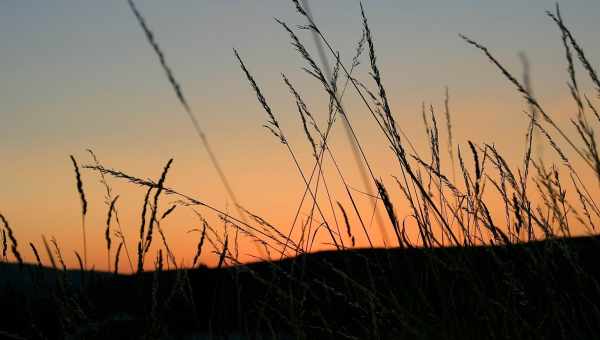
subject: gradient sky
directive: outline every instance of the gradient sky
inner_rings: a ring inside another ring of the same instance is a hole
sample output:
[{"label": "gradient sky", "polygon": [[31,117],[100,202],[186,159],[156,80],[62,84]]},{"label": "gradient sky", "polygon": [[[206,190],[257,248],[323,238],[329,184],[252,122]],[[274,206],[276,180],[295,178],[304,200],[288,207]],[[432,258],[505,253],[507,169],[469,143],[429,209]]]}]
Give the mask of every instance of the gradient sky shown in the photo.
[{"label": "gradient sky", "polygon": [[[68,155],[73,154],[84,164],[90,161],[84,149],[92,147],[104,164],[143,178],[157,178],[169,157],[175,159],[167,184],[226,210],[227,198],[189,121],[178,102],[142,32],[125,1],[56,1],[9,0],[0,2],[0,104],[0,179],[0,211],[9,219],[19,240],[40,243],[40,235],[54,236],[65,249],[80,249],[79,203]],[[558,30],[544,12],[554,8],[554,0],[465,1],[424,0],[419,2],[372,0],[364,3],[375,40],[379,63],[397,121],[419,147],[426,148],[420,109],[423,101],[442,113],[445,85],[450,87],[456,142],[494,143],[512,160],[520,160],[527,121],[522,112],[525,107],[518,94],[478,51],[467,45],[457,36],[461,32],[484,44],[517,75],[521,74],[518,52],[525,52],[531,61],[534,92],[559,121],[565,123],[574,111],[566,86],[566,66]],[[318,85],[298,69],[303,65],[274,16],[292,24],[304,24],[289,1],[136,1],[152,28],[203,129],[208,136],[243,206],[288,229],[303,185],[283,147],[262,127],[265,117],[233,57],[232,48],[237,48],[274,108],[306,168],[310,167],[310,157],[291,98],[281,80],[282,71],[298,86],[311,106],[322,109],[327,102]],[[358,1],[311,1],[315,19],[347,63],[352,56],[362,28]],[[600,3],[595,0],[571,0],[561,2],[563,16],[592,62],[600,59],[600,47],[596,44]],[[345,104],[378,174],[387,181],[398,170],[372,120],[352,95]],[[84,179],[91,207],[88,228],[91,262],[105,268],[102,237],[106,210],[97,176],[86,170]],[[189,261],[198,237],[185,232],[199,225],[190,212],[178,212],[165,231],[177,246],[176,255]],[[120,209],[126,234],[136,235],[143,191],[118,181],[110,181],[122,196]],[[340,162],[353,169],[353,162],[339,128],[333,138]],[[363,188],[354,170],[347,171],[354,186]],[[368,80],[365,58],[359,72],[362,80]],[[309,47],[314,47],[310,34],[300,32]]]}]

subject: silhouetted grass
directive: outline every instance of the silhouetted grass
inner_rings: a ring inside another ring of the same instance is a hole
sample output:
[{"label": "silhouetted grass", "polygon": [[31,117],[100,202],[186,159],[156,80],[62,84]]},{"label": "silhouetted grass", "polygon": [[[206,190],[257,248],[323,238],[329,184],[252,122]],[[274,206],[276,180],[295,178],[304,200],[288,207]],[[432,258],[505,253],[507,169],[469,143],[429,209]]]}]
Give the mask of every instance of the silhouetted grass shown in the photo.
[{"label": "silhouetted grass", "polygon": [[[89,339],[122,338],[204,338],[343,339],[438,339],[493,338],[497,339],[600,338],[600,270],[597,264],[600,238],[593,235],[600,217],[600,210],[589,188],[600,183],[600,162],[593,125],[600,122],[594,100],[587,96],[576,71],[578,61],[598,94],[600,89],[597,73],[572,31],[567,27],[558,7],[546,15],[558,26],[566,60],[569,94],[578,109],[572,121],[573,133],[558,124],[532,91],[528,59],[522,54],[523,77],[521,81],[483,44],[460,34],[466,44],[476,48],[526,101],[526,126],[522,161],[510,165],[496,146],[469,141],[464,145],[454,145],[449,91],[446,86],[443,111],[446,124],[439,124],[435,106],[423,104],[422,113],[428,149],[418,151],[400,127],[400,119],[393,110],[377,59],[374,34],[361,3],[362,34],[349,67],[301,1],[292,0],[293,7],[308,24],[297,28],[276,19],[305,65],[303,69],[329,100],[325,126],[318,125],[318,112],[286,74],[281,76],[293,99],[314,164],[309,176],[282,128],[263,90],[236,48],[233,54],[267,118],[264,126],[286,147],[305,189],[289,229],[271,223],[239,205],[152,32],[132,0],[127,1],[181,103],[190,118],[237,210],[237,216],[164,184],[173,160],[168,160],[157,182],[103,166],[89,149],[93,164],[80,167],[97,173],[105,189],[107,273],[88,270],[85,222],[87,206],[79,164],[71,155],[82,211],[83,259],[75,252],[80,269],[68,270],[57,240],[42,238],[52,269],[46,268],[33,242],[28,242],[37,262],[36,271],[22,260],[12,228],[1,213],[3,262],[0,268],[0,300],[11,315],[0,319],[0,335],[9,337]],[[400,170],[387,180],[378,176],[368,159],[343,100],[347,86],[352,88],[374,120]],[[136,269],[131,261],[116,205],[119,195],[112,192],[107,177],[129,182],[145,190],[140,219]],[[201,223],[199,238],[189,269],[181,266],[161,227],[175,210],[191,209]],[[352,189],[328,139],[335,123],[340,120],[346,125],[366,188],[364,192]],[[264,249],[257,263],[240,263],[239,238],[245,238]],[[303,30],[311,31],[318,44],[321,67],[298,35]],[[383,209],[388,219],[376,221],[385,249],[376,249],[372,223],[362,219],[364,215],[374,219]],[[327,232],[333,251],[310,253],[320,232]],[[364,49],[368,54],[369,80],[362,80],[356,74]],[[361,211],[352,193],[359,192],[374,202],[371,210]],[[558,164],[542,157],[534,146],[534,137],[541,146],[549,146]],[[123,248],[130,263],[130,274],[119,274],[119,260]],[[446,128],[448,166],[444,166],[439,130]],[[202,259],[210,252],[219,259],[214,270],[202,265]],[[361,230],[370,248],[357,249],[354,231]],[[161,194],[178,198],[166,209],[159,208]],[[592,171],[598,181],[584,182],[579,171]],[[205,210],[215,214],[222,230],[201,214]],[[343,193],[330,192],[333,183],[344,185]],[[21,269],[6,261],[9,249]],[[118,242],[111,271],[111,251],[114,240]],[[346,211],[340,195],[347,198],[353,209]],[[402,197],[394,201],[392,193],[395,184]],[[324,174],[333,165],[336,177]],[[151,243],[157,231],[162,242]],[[575,168],[576,162],[587,165],[583,170]],[[305,208],[307,220],[298,221]],[[336,63],[331,72],[329,58]]]}]

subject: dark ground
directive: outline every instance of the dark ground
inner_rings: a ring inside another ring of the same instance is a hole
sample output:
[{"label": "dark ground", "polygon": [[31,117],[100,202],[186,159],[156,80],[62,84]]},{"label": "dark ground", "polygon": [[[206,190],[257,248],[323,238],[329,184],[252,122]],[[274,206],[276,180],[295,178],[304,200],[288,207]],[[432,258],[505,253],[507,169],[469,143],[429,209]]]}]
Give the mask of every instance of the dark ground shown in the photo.
[{"label": "dark ground", "polygon": [[168,271],[132,276],[76,271],[63,272],[26,265],[2,264],[0,268],[0,297],[2,312],[0,331],[25,338],[88,339],[155,338],[192,339],[225,338],[350,338],[513,339],[548,338],[600,338],[599,237],[581,237],[507,246],[430,249],[368,249],[338,252],[320,252],[282,261],[218,269],[203,268],[183,271]]}]

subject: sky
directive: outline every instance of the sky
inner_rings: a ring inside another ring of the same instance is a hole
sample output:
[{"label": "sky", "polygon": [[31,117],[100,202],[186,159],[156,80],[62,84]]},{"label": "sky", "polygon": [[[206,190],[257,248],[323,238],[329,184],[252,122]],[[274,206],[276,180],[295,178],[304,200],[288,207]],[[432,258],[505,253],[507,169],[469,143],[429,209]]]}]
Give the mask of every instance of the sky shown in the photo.
[{"label": "sky", "polygon": [[[0,2],[0,40],[2,44],[0,63],[0,179],[0,212],[7,217],[20,241],[40,244],[42,234],[56,239],[64,249],[81,250],[80,207],[69,155],[74,155],[82,165],[91,163],[86,149],[93,149],[104,165],[143,178],[157,179],[168,159],[175,159],[166,184],[229,212],[234,210],[207,156],[126,1],[57,1],[8,0]],[[328,101],[318,84],[300,69],[304,66],[275,17],[293,25],[306,24],[289,1],[273,0],[247,1],[135,1],[149,24],[242,205],[287,231],[303,191],[303,182],[284,147],[262,126],[267,119],[232,54],[237,49],[266,95],[307,172],[312,163],[292,97],[281,80],[282,72],[295,83],[312,107],[324,109]],[[516,91],[481,54],[459,38],[460,32],[484,44],[517,76],[522,70],[518,53],[525,52],[530,62],[535,95],[552,111],[558,122],[567,123],[575,109],[568,95],[566,66],[558,29],[544,13],[556,6],[552,0],[456,1],[433,0],[413,1],[372,0],[363,2],[376,43],[379,65],[396,119],[418,148],[427,148],[421,113],[421,104],[432,105],[441,115],[446,85],[449,89],[456,143],[464,146],[467,141],[495,144],[511,161],[521,160],[527,120],[522,111],[527,107]],[[314,19],[346,63],[350,62],[361,34],[360,6],[356,0],[310,1]],[[398,169],[372,119],[349,90],[345,106],[378,176],[391,183]],[[107,209],[97,174],[84,169],[82,180],[91,205],[87,223],[89,262],[102,269],[107,267],[103,235]],[[562,15],[591,60],[600,60],[600,48],[596,44],[600,2],[593,0],[561,1]],[[200,235],[189,230],[200,227],[199,221],[189,209],[179,209],[164,228],[177,256],[189,263]],[[135,249],[144,190],[111,178],[114,191],[120,195],[119,212],[130,250]],[[332,143],[352,185],[364,191],[342,130],[335,128]],[[368,60],[363,56],[358,77],[369,82]],[[298,34],[314,52],[312,36],[306,32]],[[198,210],[222,230],[220,223],[209,211]],[[214,264],[215,255],[207,254],[203,261]],[[246,245],[242,251],[249,254],[255,250]],[[172,200],[165,198],[162,206],[167,207]],[[69,253],[67,263],[75,263]]]}]

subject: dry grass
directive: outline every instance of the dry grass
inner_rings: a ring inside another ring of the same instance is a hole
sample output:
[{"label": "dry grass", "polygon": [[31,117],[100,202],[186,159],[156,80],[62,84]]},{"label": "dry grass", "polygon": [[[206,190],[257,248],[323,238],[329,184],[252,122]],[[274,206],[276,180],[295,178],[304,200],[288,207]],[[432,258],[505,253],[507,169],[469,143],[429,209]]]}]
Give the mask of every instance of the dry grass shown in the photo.
[{"label": "dry grass", "polygon": [[[480,52],[518,92],[526,103],[523,159],[511,165],[495,146],[472,142],[455,146],[449,92],[446,86],[443,111],[445,122],[438,125],[438,114],[433,106],[423,105],[422,113],[428,149],[418,152],[397,121],[377,58],[374,34],[361,4],[362,33],[349,66],[300,0],[291,0],[296,10],[308,24],[297,28],[276,19],[305,65],[301,70],[309,75],[330,102],[321,126],[318,114],[286,74],[281,78],[292,96],[313,165],[310,176],[279,121],[263,90],[236,48],[232,52],[266,116],[265,127],[287,151],[305,188],[288,232],[240,206],[152,31],[132,0],[127,1],[158,59],[182,107],[186,111],[235,207],[237,216],[165,185],[173,160],[169,159],[156,182],[103,166],[90,149],[93,163],[81,167],[96,172],[105,189],[107,268],[110,273],[112,244],[118,242],[111,271],[117,276],[122,248],[136,277],[148,308],[146,336],[157,338],[167,333],[168,306],[177,301],[191,308],[188,314],[197,319],[198,306],[192,281],[178,260],[160,225],[175,211],[188,210],[198,216],[200,237],[190,267],[200,272],[202,257],[211,252],[218,258],[217,269],[233,274],[234,289],[224,293],[237,297],[237,324],[244,325],[241,304],[246,287],[241,286],[242,275],[267,288],[263,301],[251,314],[277,337],[271,323],[284,326],[298,338],[309,338],[312,333],[334,338],[384,338],[387,331],[419,338],[431,337],[467,327],[454,310],[461,299],[471,299],[491,337],[504,338],[546,334],[545,326],[560,329],[562,339],[587,334],[600,319],[600,295],[597,278],[581,269],[583,265],[564,239],[570,239],[582,229],[594,234],[600,211],[588,186],[600,184],[600,162],[594,126],[600,122],[595,96],[589,98],[576,71],[580,65],[593,85],[594,94],[600,94],[600,82],[595,69],[561,15],[559,8],[546,14],[558,27],[564,50],[569,90],[578,112],[571,120],[573,131],[559,125],[532,91],[528,59],[522,55],[523,77],[521,81],[483,44],[460,34],[465,43]],[[356,221],[371,249],[375,244],[372,228],[363,215],[375,220],[385,246],[397,247],[419,259],[422,268],[414,268],[406,262],[406,270],[398,273],[390,251],[382,262],[361,254],[347,268],[324,259],[315,265],[325,269],[326,276],[308,278],[304,262],[321,232],[326,232],[331,249],[344,250],[357,244],[351,221]],[[387,180],[376,175],[343,100],[347,87],[353,89],[378,128],[400,170]],[[132,263],[117,208],[118,195],[112,192],[106,177],[127,181],[144,189],[137,246],[137,268]],[[329,140],[333,126],[340,120],[346,126],[366,188],[363,194],[374,204],[362,212],[345,175],[345,165],[338,163]],[[85,298],[70,292],[65,274],[60,284],[62,292],[58,301],[66,330],[79,320],[87,320]],[[267,278],[239,261],[239,239],[256,244],[273,277]],[[87,201],[79,165],[71,155],[81,205],[83,250],[83,259],[75,252],[81,274],[88,270],[86,228]],[[576,296],[577,305],[550,288],[557,267],[572,276],[572,284],[591,295]],[[466,253],[485,248],[501,282],[487,282],[477,274],[481,263],[462,255],[450,255],[456,248]],[[14,232],[2,214],[2,256],[6,261],[9,248],[16,261],[23,265]],[[356,313],[362,320],[351,327],[355,334],[327,323],[336,307]],[[56,268],[55,257],[65,273],[67,268],[57,241],[52,237],[50,244],[42,237],[51,265]],[[298,34],[303,30],[309,30],[318,43],[322,67],[317,62]],[[151,286],[144,292],[144,262],[151,250],[155,253]],[[556,325],[533,324],[526,320],[528,313],[542,313]],[[367,51],[369,80],[362,80],[357,73],[363,51]],[[530,282],[543,277],[549,285],[530,288],[517,269],[531,273]],[[524,262],[535,264],[524,269],[504,251],[523,251]],[[551,147],[556,164],[542,157],[535,143]],[[178,198],[167,210],[160,208],[161,194]],[[212,317],[220,313],[215,285],[210,308]],[[199,211],[214,213],[224,230],[215,227]],[[547,239],[540,252],[519,246]],[[447,167],[443,167],[444,158],[440,130],[446,129]],[[599,183],[584,182],[580,171],[592,171]],[[400,293],[393,289],[401,277],[412,290]],[[166,287],[162,279],[173,265],[175,280]],[[331,301],[318,301],[310,289],[326,292]],[[565,307],[584,312],[588,326],[579,329],[581,316]],[[286,270],[286,262],[271,261],[301,254]],[[440,295],[432,297],[419,285],[431,285]],[[453,289],[470,292],[468,296],[440,294]],[[33,243],[29,243],[40,269],[43,263]],[[353,208],[347,212],[340,200],[345,196]],[[510,288],[488,293],[498,283]],[[345,190],[339,194],[329,189],[340,184]],[[540,291],[547,295],[528,296],[523,292]],[[152,242],[156,229],[162,242]],[[382,211],[387,214],[387,221],[376,217]],[[573,164],[584,163],[587,168],[580,170]],[[315,316],[320,324],[305,322]],[[336,61],[332,72],[327,59]],[[254,336],[245,323],[246,336]],[[392,198],[395,187],[401,198]],[[435,281],[443,277],[457,281]],[[424,253],[410,253],[421,247]]]},{"label": "dry grass", "polygon": [[72,162],[74,168],[76,180],[76,188],[79,194],[81,205],[81,210],[82,220],[81,224],[82,228],[83,251],[84,255],[82,267],[87,268],[87,241],[85,224],[87,211],[87,207],[88,203],[84,192],[82,179],[79,167],[77,162],[75,158],[71,154],[70,158]]}]

